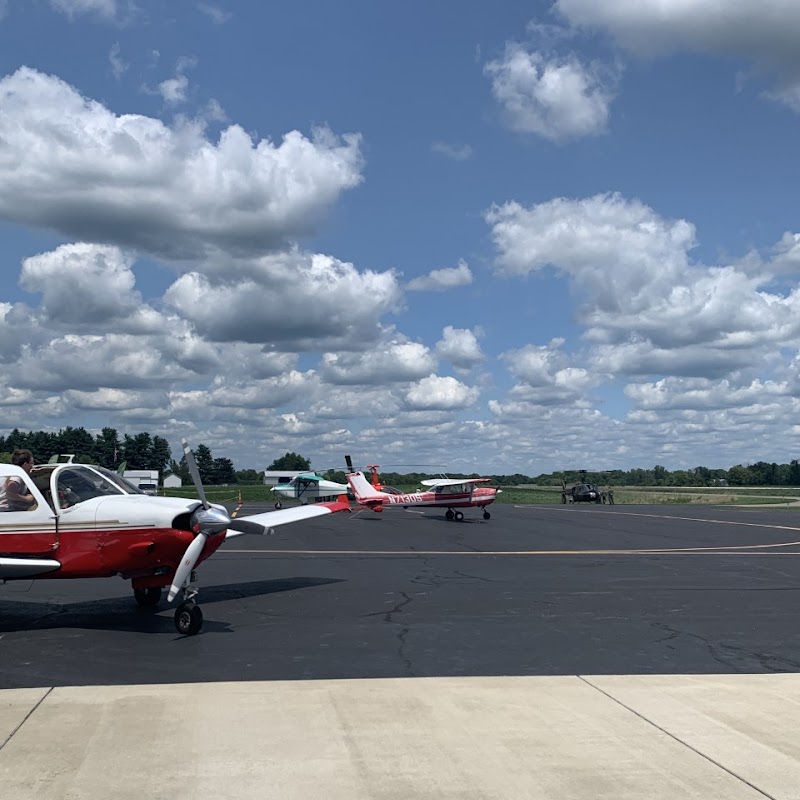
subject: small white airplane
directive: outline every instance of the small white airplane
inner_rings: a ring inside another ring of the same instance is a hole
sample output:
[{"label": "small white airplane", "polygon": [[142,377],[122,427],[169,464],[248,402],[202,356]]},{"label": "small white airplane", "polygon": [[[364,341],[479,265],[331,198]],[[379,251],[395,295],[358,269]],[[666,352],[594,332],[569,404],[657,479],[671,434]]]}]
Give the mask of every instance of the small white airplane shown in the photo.
[{"label": "small white airplane", "polygon": [[322,500],[334,500],[338,497],[349,493],[349,486],[324,479],[313,473],[300,473],[289,482],[272,486],[272,492],[279,496],[274,505],[276,509],[282,509],[281,497],[300,501],[303,505],[309,502],[318,502]]},{"label": "small white airplane", "polygon": [[159,497],[146,495],[116,473],[101,467],[74,463],[69,457],[25,470],[20,466],[0,463],[0,488],[10,479],[20,484],[35,502],[23,511],[7,504],[0,512],[0,585],[13,580],[78,579],[119,576],[131,582],[135,600],[140,606],[153,607],[160,602],[164,588],[168,588],[167,601],[181,600],[174,617],[176,630],[185,636],[199,633],[204,619],[198,603],[196,569],[230,538],[246,534],[270,535],[276,527],[327,514],[351,510],[345,493],[335,502],[233,518],[222,505],[213,505],[207,501],[193,453],[184,439],[183,452],[199,498]]},{"label": "small white airplane", "polygon": [[377,466],[373,465],[370,469],[372,474],[372,483],[369,482],[363,472],[357,471],[348,472],[347,479],[358,503],[371,509],[376,512],[382,512],[385,507],[400,507],[405,508],[430,507],[447,508],[445,515],[447,520],[461,521],[465,518],[461,508],[478,507],[483,509],[483,519],[488,520],[491,516],[486,506],[492,503],[501,490],[494,487],[481,487],[476,484],[492,481],[490,478],[476,478],[456,479],[442,478],[425,480],[421,482],[423,486],[428,488],[411,493],[402,493],[395,490],[387,491],[387,487],[381,487],[378,481]]}]

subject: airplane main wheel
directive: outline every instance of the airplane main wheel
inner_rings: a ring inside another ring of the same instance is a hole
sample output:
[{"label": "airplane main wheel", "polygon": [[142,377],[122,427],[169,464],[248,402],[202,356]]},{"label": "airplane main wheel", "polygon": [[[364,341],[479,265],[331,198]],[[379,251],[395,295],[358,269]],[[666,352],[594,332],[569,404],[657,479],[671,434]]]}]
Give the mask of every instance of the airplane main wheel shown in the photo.
[{"label": "airplane main wheel", "polygon": [[145,587],[141,588],[135,588],[133,591],[135,600],[140,607],[146,608],[156,606],[160,601],[162,592],[160,587]]},{"label": "airplane main wheel", "polygon": [[282,508],[282,503],[280,502],[276,502],[274,506],[276,510],[278,510]]},{"label": "airplane main wheel", "polygon": [[203,621],[203,617],[201,609],[192,601],[187,601],[182,603],[176,610],[174,618],[175,627],[180,634],[188,636],[194,635],[198,633],[202,627]]},{"label": "airplane main wheel", "polygon": [[448,509],[445,515],[446,519],[451,521],[452,520],[453,520],[455,515],[452,509]]},{"label": "airplane main wheel", "polygon": [[460,511],[456,511],[454,515],[456,521],[463,521],[464,517],[464,513]]},{"label": "airplane main wheel", "polygon": [[484,510],[483,514],[483,518],[486,520],[490,519],[491,517],[491,513],[485,510]]}]

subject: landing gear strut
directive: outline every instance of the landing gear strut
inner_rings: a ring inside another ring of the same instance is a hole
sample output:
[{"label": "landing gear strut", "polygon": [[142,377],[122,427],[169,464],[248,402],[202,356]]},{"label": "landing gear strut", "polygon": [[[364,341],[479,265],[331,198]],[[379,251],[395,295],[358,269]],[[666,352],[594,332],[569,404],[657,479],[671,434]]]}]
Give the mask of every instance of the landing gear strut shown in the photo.
[{"label": "landing gear strut", "polygon": [[183,600],[175,611],[174,622],[176,629],[181,635],[189,636],[197,634],[201,630],[203,622],[203,615],[201,609],[196,603],[194,598],[198,595],[197,580],[196,574],[193,569],[183,591]]}]

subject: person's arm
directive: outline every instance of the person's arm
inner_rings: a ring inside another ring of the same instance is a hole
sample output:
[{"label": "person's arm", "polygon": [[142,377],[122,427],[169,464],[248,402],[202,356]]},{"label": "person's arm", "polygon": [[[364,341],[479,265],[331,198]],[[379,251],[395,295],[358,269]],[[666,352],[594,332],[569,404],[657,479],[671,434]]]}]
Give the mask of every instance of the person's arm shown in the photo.
[{"label": "person's arm", "polygon": [[10,510],[31,510],[38,504],[32,494],[24,494],[21,492],[22,484],[17,480],[11,479],[6,482],[6,493]]}]

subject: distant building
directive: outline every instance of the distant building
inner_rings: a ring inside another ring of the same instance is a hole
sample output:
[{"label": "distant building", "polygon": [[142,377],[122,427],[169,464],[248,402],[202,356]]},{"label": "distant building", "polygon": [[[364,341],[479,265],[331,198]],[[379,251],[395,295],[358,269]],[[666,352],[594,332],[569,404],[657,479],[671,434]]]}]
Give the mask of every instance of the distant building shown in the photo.
[{"label": "distant building", "polygon": [[270,471],[268,470],[264,472],[264,485],[273,486],[290,483],[297,475],[304,474],[310,471],[306,470],[297,470],[299,471],[286,470]]},{"label": "distant building", "polygon": [[171,474],[164,478],[163,483],[164,488],[180,488],[182,485],[182,481],[180,477],[174,474]]},{"label": "distant building", "polygon": [[150,495],[157,495],[159,482],[159,470],[125,470],[121,476],[131,483],[144,493]]}]

